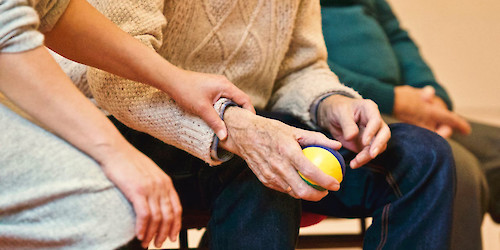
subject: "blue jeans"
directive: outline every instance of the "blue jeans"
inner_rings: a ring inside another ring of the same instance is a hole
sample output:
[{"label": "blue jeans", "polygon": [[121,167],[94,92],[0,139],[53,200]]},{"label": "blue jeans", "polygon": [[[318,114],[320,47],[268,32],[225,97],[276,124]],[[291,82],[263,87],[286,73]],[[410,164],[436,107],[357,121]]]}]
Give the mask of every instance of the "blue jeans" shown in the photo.
[{"label": "blue jeans", "polygon": [[[319,202],[301,202],[287,195],[267,188],[261,184],[242,159],[236,157],[218,167],[209,167],[202,161],[146,135],[132,130],[114,120],[115,124],[129,141],[160,165],[172,178],[185,209],[210,209],[211,217],[207,230],[211,249],[294,249],[297,238],[302,204],[304,210],[339,217],[360,217],[373,216],[373,222],[367,232],[364,243],[364,249],[448,249],[450,244],[455,177],[453,157],[446,141],[434,133],[411,125],[397,124],[391,126],[392,136],[386,151],[367,165],[357,170],[347,169],[345,178],[338,192],[332,192]],[[287,115],[271,113],[260,114],[280,120],[286,123],[298,127],[305,127],[298,120]],[[356,155],[345,149],[340,151],[348,162]]]}]

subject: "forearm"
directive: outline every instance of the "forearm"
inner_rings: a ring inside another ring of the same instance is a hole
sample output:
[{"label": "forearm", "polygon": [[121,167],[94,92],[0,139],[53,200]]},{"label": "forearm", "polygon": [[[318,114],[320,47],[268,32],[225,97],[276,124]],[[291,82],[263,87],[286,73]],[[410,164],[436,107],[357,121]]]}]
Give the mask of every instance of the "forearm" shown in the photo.
[{"label": "forearm", "polygon": [[340,82],[341,82],[357,91],[366,99],[370,99],[377,103],[381,112],[387,114],[392,114],[394,105],[394,85],[392,84],[381,81],[373,77],[355,72],[329,60],[328,64],[331,69],[339,78]]},{"label": "forearm", "polygon": [[359,95],[352,89],[341,84],[335,74],[331,72],[326,62],[327,52],[322,33],[321,22],[321,15],[319,2],[313,1],[302,1],[297,14],[297,19],[289,49],[281,64],[273,94],[267,108],[276,111],[288,113],[293,115],[309,125],[316,126],[311,121],[310,110],[315,100],[322,95],[329,93],[340,93],[348,96],[359,97]]},{"label": "forearm", "polygon": [[84,0],[72,0],[65,12],[51,31],[46,34],[46,45],[55,51],[68,58],[83,64],[98,68],[123,77],[129,79],[147,84],[169,93],[169,87],[174,84],[171,80],[176,78],[170,76],[178,74],[181,70],[170,63],[157,54],[152,45],[148,47],[119,28]]},{"label": "forearm", "polygon": [[125,141],[114,127],[99,110],[80,93],[54,61],[45,48],[39,47],[35,49],[20,53],[9,54],[5,53],[0,54],[0,91],[18,106],[45,126],[72,144],[98,161],[104,157],[104,152],[109,152],[110,148],[124,145]]},{"label": "forearm", "polygon": [[422,88],[428,85],[432,86],[436,91],[436,95],[440,96],[446,103],[449,109],[452,110],[452,103],[446,91],[437,81],[429,65],[426,63],[421,54],[418,47],[408,33],[408,32],[401,27],[398,19],[393,12],[390,6],[386,0],[376,0],[377,16],[378,19],[389,39],[393,50],[399,62],[403,79],[403,83],[418,88]]}]

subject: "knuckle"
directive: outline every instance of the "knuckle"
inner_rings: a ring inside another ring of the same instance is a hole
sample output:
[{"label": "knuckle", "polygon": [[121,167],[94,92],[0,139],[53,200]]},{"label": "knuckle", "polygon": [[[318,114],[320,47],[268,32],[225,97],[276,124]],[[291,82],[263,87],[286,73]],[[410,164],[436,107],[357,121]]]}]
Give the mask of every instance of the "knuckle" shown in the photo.
[{"label": "knuckle", "polygon": [[144,183],[144,182],[140,184],[135,186],[135,193],[136,193],[141,196],[145,196],[149,191],[151,188],[149,183]]},{"label": "knuckle", "polygon": [[262,178],[268,183],[273,183],[273,181],[275,178],[274,174],[273,174],[269,171],[264,171],[262,174]]},{"label": "knuckle", "polygon": [[151,220],[155,223],[157,223],[161,221],[162,219],[162,214],[158,211],[156,211],[152,213],[151,216]]},{"label": "knuckle", "polygon": [[146,221],[150,219],[151,217],[150,211],[148,210],[138,210],[140,211],[136,211],[137,216],[139,220],[144,221]]},{"label": "knuckle", "polygon": [[172,224],[173,220],[173,216],[164,216],[163,221],[168,225]]},{"label": "knuckle", "polygon": [[177,208],[179,209],[174,209],[173,213],[175,217],[181,217],[183,212],[182,208]]},{"label": "knuckle", "polygon": [[298,197],[303,198],[307,198],[307,191],[306,193],[305,189],[297,189],[299,190],[295,190],[295,193]]}]

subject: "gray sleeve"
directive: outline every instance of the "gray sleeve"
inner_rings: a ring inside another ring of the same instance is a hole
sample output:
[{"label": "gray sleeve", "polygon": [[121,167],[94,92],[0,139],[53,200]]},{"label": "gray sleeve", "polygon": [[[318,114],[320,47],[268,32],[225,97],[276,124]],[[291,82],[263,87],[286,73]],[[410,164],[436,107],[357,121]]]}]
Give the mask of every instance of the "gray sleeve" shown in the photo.
[{"label": "gray sleeve", "polygon": [[0,53],[8,52],[11,53],[20,52],[32,49],[42,45],[43,43],[43,36],[37,29],[39,25],[40,21],[36,11],[29,4],[26,0],[0,0]]},{"label": "gray sleeve", "polygon": [[43,45],[44,38],[42,33],[50,31],[64,12],[69,3],[69,0],[43,0],[39,1],[17,0],[0,0],[0,52],[12,53],[26,51],[37,47]]}]

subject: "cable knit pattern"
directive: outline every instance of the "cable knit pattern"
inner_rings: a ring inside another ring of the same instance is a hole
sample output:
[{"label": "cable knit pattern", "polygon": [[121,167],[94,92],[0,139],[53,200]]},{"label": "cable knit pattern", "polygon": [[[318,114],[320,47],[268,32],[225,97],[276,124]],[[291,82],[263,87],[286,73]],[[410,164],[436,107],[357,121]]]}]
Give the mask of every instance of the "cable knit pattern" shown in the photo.
[{"label": "cable knit pattern", "polygon": [[[117,2],[90,0],[92,4],[120,27],[160,54],[174,64],[188,70],[210,73],[223,74],[241,89],[250,95],[256,108],[276,110],[291,113],[312,125],[309,109],[314,100],[325,93],[338,92],[354,97],[360,97],[356,92],[340,83],[334,74],[330,72],[326,63],[326,49],[322,38],[319,1],[307,0],[249,0],[245,1],[205,0],[188,0],[146,1],[126,0]],[[212,164],[218,164],[210,156],[213,133],[202,121],[181,111],[167,95],[152,87],[124,79],[96,69],[89,69],[87,77],[94,96],[99,104],[125,124],[137,130],[148,133],[168,143],[178,147]]]}]

